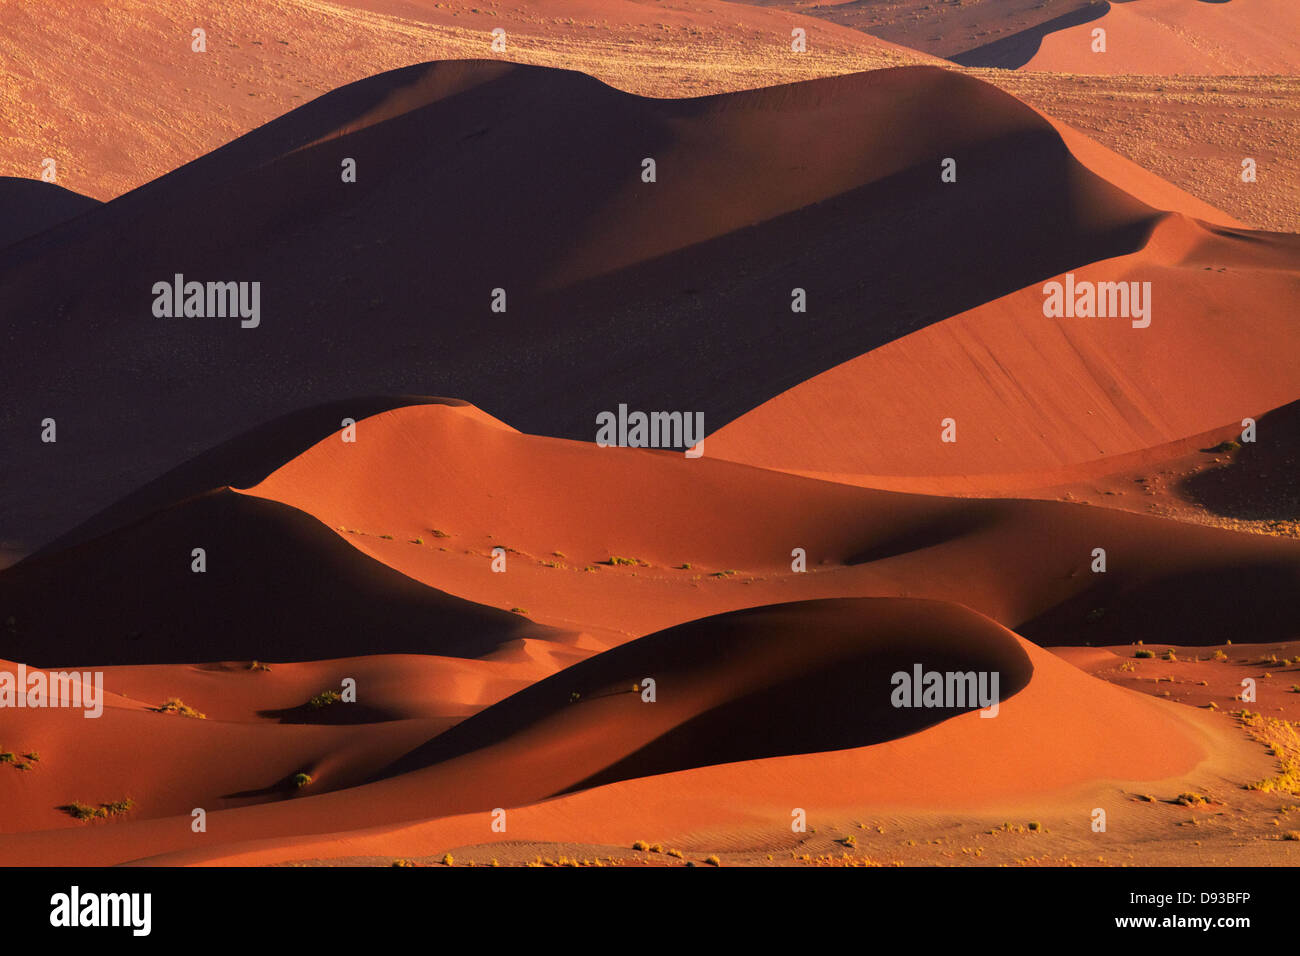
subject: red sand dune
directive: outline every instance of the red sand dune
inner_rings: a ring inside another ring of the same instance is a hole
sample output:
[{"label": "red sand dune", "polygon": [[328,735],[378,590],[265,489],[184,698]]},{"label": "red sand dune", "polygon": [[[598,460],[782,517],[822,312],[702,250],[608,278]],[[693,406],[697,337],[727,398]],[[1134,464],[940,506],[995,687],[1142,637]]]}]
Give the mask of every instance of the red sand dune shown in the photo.
[{"label": "red sand dune", "polygon": [[[0,490],[25,508],[0,520],[0,541],[45,547],[0,574],[0,663],[104,669],[105,715],[23,709],[6,719],[4,747],[41,756],[1,778],[0,864],[251,863],[423,854],[500,840],[624,844],[642,838],[782,849],[794,806],[838,826],[887,809],[905,814],[1092,805],[1126,785],[1198,786],[1243,763],[1243,740],[1220,718],[1098,681],[1105,653],[1048,654],[1045,645],[1220,645],[1239,636],[1247,607],[1252,641],[1291,641],[1300,610],[1300,542],[1067,502],[907,493],[869,485],[988,494],[1101,484],[1191,461],[1195,441],[1247,415],[1260,416],[1264,445],[1225,451],[1169,494],[1224,513],[1292,502],[1293,478],[1261,491],[1246,473],[1293,470],[1300,238],[1249,231],[981,81],[928,66],[888,70],[686,101],[637,98],[572,72],[463,60],[405,68],[341,88],[108,205],[63,218],[53,195],[0,252],[7,345],[25,357],[0,386]],[[594,414],[618,405],[705,412],[705,456],[594,446]],[[152,283],[182,271],[191,279],[263,282],[261,323],[151,315]],[[1068,272],[1083,281],[1150,281],[1153,321],[1044,318],[1042,283]],[[913,667],[999,674],[999,714],[891,706],[891,674]],[[561,9],[648,29],[707,11],[716,27],[733,8],[577,0]],[[328,10],[363,30],[408,19],[441,27],[462,11],[414,0],[366,0]],[[134,807],[116,819],[83,824],[61,808],[130,798]],[[1029,31],[1079,12],[1015,4]],[[310,697],[355,679],[359,700],[312,707]],[[462,398],[385,397],[416,382]],[[203,720],[157,712],[173,696],[206,713]],[[60,442],[38,445],[32,424],[57,417]],[[342,156],[358,158],[358,183],[339,183]],[[958,157],[958,183],[941,183],[938,162]],[[809,313],[789,311],[794,286],[809,290]],[[958,443],[940,442],[942,418],[957,419]],[[493,809],[509,808],[508,833],[490,829]],[[496,287],[509,290],[508,312],[488,309]],[[657,182],[639,181],[645,156],[657,160]],[[193,807],[209,812],[207,833],[190,828]],[[496,25],[488,12],[472,11],[470,30]]]},{"label": "red sand dune", "polygon": [[75,544],[83,543],[189,498],[229,486],[254,485],[289,460],[323,438],[338,431],[345,418],[361,418],[404,405],[431,403],[462,407],[468,415],[505,429],[509,427],[460,400],[425,396],[371,396],[342,400],[295,411],[239,434],[181,464],[129,494],[40,550],[50,554]]},{"label": "red sand dune", "polygon": [[[1300,48],[1295,39],[1300,33],[1300,7],[1291,0],[1230,0],[1223,2],[1176,0],[1113,0],[1102,17],[1046,35],[1038,52],[1022,67],[1027,70],[1090,74],[1147,74],[1250,75],[1294,74],[1300,71]],[[1106,52],[1092,52],[1094,29],[1106,30]]]},{"label": "red sand dune", "polygon": [[[589,439],[594,414],[616,397],[643,407],[700,409],[712,429],[792,386],[908,332],[1066,270],[1139,249],[1159,214],[1146,204],[1150,177],[1108,183],[1075,160],[1050,122],[1012,98],[974,79],[927,67],[880,71],[692,100],[650,100],[623,94],[578,74],[485,62],[453,62],[397,70],[336,91],[117,201],[9,249],[0,258],[0,295],[11,307],[10,346],[32,358],[0,382],[0,437],[14,451],[0,466],[0,485],[29,504],[0,527],[0,538],[36,547],[169,468],[270,418],[354,392],[387,393],[395,382],[432,382],[524,430]],[[179,272],[199,281],[261,281],[261,324],[245,330],[235,320],[156,319],[151,289]],[[57,446],[31,441],[31,427],[49,415],[62,423]],[[338,181],[341,156],[356,156],[363,171],[355,185]],[[939,182],[939,159],[961,158],[959,185]],[[789,312],[794,287],[809,291],[809,314]],[[658,158],[658,182],[640,182],[641,159]],[[494,287],[508,290],[508,313],[489,310]],[[571,362],[574,348],[602,358],[595,365]]]},{"label": "red sand dune", "polygon": [[[134,800],[133,820],[186,814],[197,805],[212,810],[283,800],[294,792],[287,780],[301,770],[314,775],[313,794],[360,784],[402,755],[471,714],[591,653],[526,639],[504,647],[484,661],[422,655],[369,654],[364,657],[273,665],[253,671],[247,663],[126,666],[104,668],[105,706],[101,717],[87,719],[77,710],[14,710],[7,714],[2,742],[7,750],[40,754],[29,773],[7,777],[2,832],[85,827],[57,809],[76,801],[91,804],[129,797]],[[344,678],[355,680],[359,701],[316,709],[306,703],[324,690],[339,689]],[[198,719],[159,713],[155,708],[175,697],[206,716]],[[121,745],[123,740],[149,740],[148,760],[135,748]],[[15,662],[0,662],[4,671],[15,672]]]},{"label": "red sand dune", "polygon": [[[1214,597],[1224,586],[1251,597],[1257,627],[1279,635],[1293,625],[1300,542],[1263,538],[1058,502],[949,499],[868,490],[756,469],[715,459],[707,438],[704,457],[693,461],[672,453],[612,448],[520,434],[490,427],[452,406],[427,405],[397,409],[360,422],[354,445],[332,435],[249,490],[314,515],[355,548],[419,581],[474,602],[505,609],[518,607],[543,624],[587,631],[609,642],[735,608],[800,599],[876,595],[923,596],[963,603],[1036,640],[1061,643],[1156,639],[1154,634],[1184,635],[1180,643],[1219,643],[1239,624],[1236,609]],[[1090,574],[1091,551],[1100,546],[1110,554],[1107,574]],[[806,549],[808,573],[791,572],[791,551]],[[490,571],[494,547],[507,548],[505,574]],[[608,565],[613,556],[638,561],[630,566]],[[1221,584],[1208,592],[1203,582],[1217,578]]]},{"label": "red sand dune", "polygon": [[[752,0],[756,5],[810,15],[968,66],[1082,74],[1247,75],[1293,74],[1300,71],[1300,55],[1293,37],[1300,31],[1300,12],[1291,0],[1001,0],[972,3],[936,3],[923,0]],[[1107,34],[1107,52],[1092,53],[1093,31],[1101,27]]]},{"label": "red sand dune", "polygon": [[1109,7],[1103,0],[1001,0],[971,3],[938,3],[927,0],[749,0],[753,5],[797,12],[853,28],[901,45],[970,66],[1012,68],[1020,67],[1036,53],[1043,36],[1102,16]]},{"label": "red sand dune", "polygon": [[[577,636],[533,624],[505,611],[475,605],[420,584],[347,546],[313,518],[280,504],[223,490],[201,495],[167,508],[118,531],[49,556],[34,557],[0,573],[0,602],[8,628],[5,644],[10,657],[45,666],[245,660],[309,660],[369,653],[429,653],[479,657],[520,638],[573,641]],[[205,572],[194,572],[192,551],[204,548]]]},{"label": "red sand dune", "polygon": [[[1043,471],[1143,449],[1190,436],[1288,402],[1300,391],[1300,333],[1293,318],[1300,295],[1300,238],[1209,227],[1175,216],[1165,219],[1141,252],[1072,269],[1077,281],[1150,281],[1152,320],[1148,328],[1136,328],[1125,318],[1048,318],[1043,316],[1044,292],[1037,284],[882,346],[786,392],[720,429],[707,440],[711,456],[871,484],[871,476],[950,476]],[[940,442],[942,420],[956,419],[957,441]]]},{"label": "red sand dune", "polygon": [[[825,601],[765,608],[689,624],[601,655],[495,705],[406,759],[420,768],[342,792],[212,813],[207,835],[191,834],[187,818],[122,820],[109,825],[14,835],[0,842],[0,861],[114,863],[167,853],[212,858],[241,843],[276,836],[281,860],[303,855],[290,838],[476,812],[478,819],[454,818],[432,825],[433,834],[400,836],[407,843],[487,842],[492,807],[520,807],[605,773],[674,768],[721,757],[715,737],[691,738],[687,728],[740,719],[767,732],[730,741],[737,754],[784,748],[791,731],[781,715],[801,701],[813,706],[819,681],[836,673],[837,690],[850,694],[920,648],[943,662],[1005,667],[1019,691],[1005,699],[995,720],[967,712],[917,733],[870,745],[878,726],[797,720],[815,746],[818,729],[834,736],[821,742],[843,746],[856,730],[868,744],[830,752],[748,760],[601,786],[536,808],[513,811],[509,839],[542,839],[562,828],[566,839],[630,840],[625,830],[684,833],[701,825],[759,824],[788,829],[790,806],[806,806],[812,814],[875,805],[964,806],[1078,787],[1094,779],[1156,779],[1188,773],[1204,758],[1207,736],[1194,715],[1097,682],[963,608],[929,601]],[[656,704],[627,692],[600,697],[599,688],[634,679],[648,665],[664,674]],[[337,856],[355,851],[354,837],[336,838],[311,852]],[[828,696],[816,702],[824,717],[845,703]],[[787,640],[792,624],[809,636],[801,646]],[[991,754],[998,758],[999,774],[986,773]],[[895,713],[885,737],[902,731]],[[728,646],[746,646],[746,655],[727,654]],[[655,739],[668,742],[646,751],[644,745]],[[590,695],[569,699],[578,685]]]},{"label": "red sand dune", "polygon": [[[621,88],[648,95],[684,96],[765,85],[821,75],[928,62],[930,58],[848,28],[797,15],[718,0],[552,0],[499,4],[465,0],[279,0],[275,3],[230,4],[221,0],[125,0],[89,4],[76,0],[10,0],[0,7],[0,70],[7,80],[0,104],[6,106],[8,148],[0,160],[0,174],[38,177],[43,158],[57,158],[61,184],[106,201],[172,170],[326,92],[377,73],[435,59],[494,58],[491,29],[507,28],[510,46],[503,59],[585,71]],[[791,29],[805,27],[817,55],[802,58],[789,53]],[[207,52],[192,52],[192,29],[206,29]]]},{"label": "red sand dune", "polygon": [[1009,496],[1078,502],[1109,508],[1237,528],[1295,536],[1300,527],[1300,403],[1296,402],[1254,417],[1256,421],[1256,442],[1242,444],[1243,423],[1239,420],[1184,439],[1068,467],[1039,472],[904,477],[900,476],[835,475],[835,480],[888,490],[928,494],[986,497]]}]

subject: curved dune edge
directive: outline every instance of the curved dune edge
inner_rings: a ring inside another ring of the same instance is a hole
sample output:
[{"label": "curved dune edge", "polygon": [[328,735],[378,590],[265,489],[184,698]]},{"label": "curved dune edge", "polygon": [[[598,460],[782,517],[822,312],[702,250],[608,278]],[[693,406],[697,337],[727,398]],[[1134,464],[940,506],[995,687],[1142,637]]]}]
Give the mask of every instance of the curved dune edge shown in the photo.
[{"label": "curved dune edge", "polygon": [[[618,0],[551,0],[527,19],[513,19],[462,1],[389,3],[384,0],[281,0],[277,3],[233,6],[205,0],[171,0],[165,9],[150,0],[120,0],[93,16],[84,16],[80,3],[14,0],[0,8],[0,31],[16,50],[37,51],[16,70],[15,98],[30,109],[10,109],[13,145],[0,160],[0,174],[37,175],[53,128],[64,154],[78,159],[60,166],[60,177],[75,189],[107,201],[277,117],[307,99],[377,72],[427,60],[484,56],[492,28],[503,25],[511,31],[510,56],[540,65],[577,67],[639,92],[667,96],[759,85],[775,73],[781,79],[806,78],[816,73],[816,60],[784,56],[793,26],[805,26],[833,70],[841,71],[937,60],[854,30],[791,13],[714,0],[648,4]],[[70,49],[84,62],[105,64],[96,81],[97,110],[82,110],[76,71],[67,69]],[[221,70],[190,52],[187,26],[179,43],[176,24],[205,23],[211,45],[230,66]],[[612,55],[606,30],[632,34]],[[772,38],[771,50],[754,48],[754,34]],[[193,111],[192,96],[213,104],[213,109]]]},{"label": "curved dune edge", "polygon": [[[31,559],[0,573],[0,602],[15,625],[6,642],[12,656],[42,665],[73,666],[273,659],[309,660],[372,653],[427,653],[480,658],[524,637],[573,644],[580,635],[538,625],[504,608],[487,607],[427,586],[353,547],[315,517],[277,501],[223,489],[184,500],[120,530],[50,556]],[[192,572],[191,547],[203,549],[204,573]]]},{"label": "curved dune edge", "polygon": [[[1022,66],[1021,70],[1083,74],[1202,75],[1272,75],[1300,73],[1300,53],[1293,39],[1300,34],[1300,9],[1290,0],[1230,0],[1226,3],[1179,0],[1134,0],[1130,2],[1112,2],[1103,17],[1045,35],[1036,54]],[[1107,47],[1105,54],[1092,52],[1093,29],[1106,29]]]},{"label": "curved dune edge", "polygon": [[[1042,284],[1035,284],[891,342],[807,380],[722,427],[706,440],[709,455],[773,469],[793,468],[805,473],[951,476],[1052,470],[1160,445],[1290,401],[1300,394],[1299,340],[1293,317],[1300,266],[1300,239],[1279,234],[1241,233],[1169,214],[1161,222],[1142,251],[1073,269],[1076,282],[1150,281],[1152,309],[1150,328],[1132,328],[1129,319],[1044,318]],[[957,443],[940,443],[940,422],[950,416],[960,424]]]},{"label": "curved dune edge", "polygon": [[[480,605],[522,612],[540,624],[586,633],[608,645],[698,618],[747,607],[819,598],[890,596],[922,597],[962,603],[1044,644],[1154,640],[1216,644],[1238,633],[1239,615],[1230,602],[1210,601],[1227,583],[1255,607],[1258,628],[1282,628],[1298,607],[1288,584],[1300,571],[1300,544],[1063,502],[945,498],[850,487],[714,459],[707,438],[704,458],[492,431],[436,405],[387,412],[359,423],[357,444],[327,438],[249,491],[309,514],[357,550],[419,582]],[[1105,576],[1088,573],[1092,549],[1104,541],[1113,563]],[[1160,620],[1143,608],[1144,600],[1175,601]],[[807,574],[791,571],[791,553],[796,546],[806,550]],[[506,573],[492,573],[493,548],[505,548]],[[1104,624],[1092,620],[1090,610],[1107,607]],[[1037,619],[1042,629],[1031,634],[1020,627]],[[635,563],[612,566],[613,556]]]},{"label": "curved dune edge", "polygon": [[1036,110],[1055,129],[1077,160],[1090,171],[1117,186],[1137,199],[1157,209],[1178,213],[1213,224],[1245,228],[1243,223],[1220,209],[1198,198],[1073,128],[1045,113]]},{"label": "curved dune edge", "polygon": [[516,430],[462,399],[431,396],[401,395],[355,397],[300,409],[262,423],[194,457],[140,487],[40,549],[37,554],[51,554],[131,524],[163,508],[192,497],[228,487],[237,489],[258,483],[278,468],[326,437],[338,431],[343,418],[361,419],[392,409],[421,404],[446,405],[487,426],[512,431]]},{"label": "curved dune edge", "polygon": [[[466,814],[422,823],[284,840],[261,840],[209,850],[186,850],[135,860],[146,865],[263,865],[293,860],[435,854],[457,846],[487,844],[499,840],[627,845],[646,836],[673,841],[748,838],[767,831],[788,834],[791,807],[804,807],[811,819],[858,811],[933,810],[976,813],[990,808],[1055,805],[1130,784],[1174,786],[1218,769],[1209,752],[1244,750],[1228,731],[1197,712],[1103,684],[1028,642],[1021,642],[1036,671],[1028,687],[1003,704],[999,717],[987,720],[971,712],[917,735],[859,750],[760,760],[627,781],[508,810],[509,832],[491,834],[489,813]],[[1087,803],[1078,799],[1080,828],[1087,827]]]},{"label": "curved dune edge", "polygon": [[[17,367],[0,387],[15,412],[0,430],[13,433],[12,491],[31,503],[0,526],[3,537],[36,543],[67,530],[68,514],[101,507],[137,486],[138,475],[173,468],[186,454],[165,450],[210,447],[289,408],[352,392],[360,367],[386,368],[393,381],[438,381],[530,431],[575,436],[597,395],[641,392],[660,402],[678,396],[723,422],[813,374],[912,328],[974,306],[1049,273],[1139,247],[1157,211],[1082,167],[1046,119],[1010,95],[972,77],[930,66],[880,70],[691,99],[656,100],[620,92],[585,74],[489,61],[443,62],[378,75],[327,94],[157,181],[31,241],[0,262],[0,295],[13,303],[12,349],[39,355],[51,321],[88,331],[59,356],[60,376],[39,362]],[[100,271],[154,275],[157,262],[202,259],[224,249],[231,269],[258,271],[280,303],[252,336],[220,322],[137,321],[137,287]],[[778,321],[787,292],[774,296],[767,270],[789,272],[793,248],[803,250],[795,275],[834,305],[794,354],[775,336],[759,337],[743,357],[733,343],[752,333],[758,309]],[[17,437],[17,422],[40,411],[78,406],[100,473],[94,476]],[[318,176],[343,143],[368,160],[368,178],[341,193]],[[486,288],[510,288],[510,312],[489,323],[462,323]],[[235,349],[243,377],[267,386],[244,389],[195,356],[208,348]],[[349,278],[325,266],[331,252],[370,228],[389,239],[354,250]],[[510,221],[480,216],[473,197],[499,184]],[[645,191],[631,159],[651,151],[664,166],[654,191]],[[149,443],[128,448],[103,436],[128,414]],[[377,111],[388,119],[316,148],[301,148]],[[363,299],[384,318],[358,336],[350,297]],[[168,367],[123,374],[141,352],[174,355]],[[892,300],[889,322],[861,323],[861,303]],[[939,159],[951,155],[963,161],[960,185],[939,182]],[[430,322],[448,331],[446,348],[421,353],[409,343],[428,340]],[[529,155],[553,188],[539,194],[519,172]],[[437,279],[421,250],[432,240],[446,247]],[[571,358],[587,348],[611,361],[588,369]],[[316,226],[295,239],[280,226],[309,216]],[[702,337],[696,308],[718,309]],[[201,234],[176,223],[211,221]],[[102,296],[77,295],[102,281]],[[688,335],[703,347],[679,348]]]},{"label": "curved dune edge", "polygon": [[[1024,472],[1001,472],[955,475],[881,475],[840,472],[818,472],[792,468],[778,469],[787,474],[859,487],[913,494],[947,496],[1041,498],[1058,496],[1059,490],[1085,482],[1124,477],[1130,480],[1163,468],[1183,469],[1221,443],[1239,439],[1242,427],[1238,420],[1199,433],[1154,446],[1052,470]],[[1286,418],[1289,422],[1300,415],[1300,400],[1248,416],[1270,423]],[[1289,426],[1279,437],[1270,432],[1270,451],[1276,438],[1283,448],[1294,447],[1300,437]],[[1122,508],[1123,502],[1100,499],[1090,503]]]},{"label": "curved dune edge", "polygon": [[100,206],[100,202],[52,183],[31,179],[0,176],[0,250]]},{"label": "curved dune edge", "polygon": [[[136,819],[164,819],[201,806],[212,811],[284,800],[289,790],[284,782],[303,769],[318,777],[322,793],[359,785],[457,722],[597,651],[524,638],[485,659],[375,654],[352,658],[271,664],[268,670],[252,671],[247,662],[199,665],[128,665],[104,668],[104,699],[101,717],[86,720],[77,709],[6,711],[3,743],[17,752],[38,751],[42,762],[8,798],[0,825],[0,843],[19,832],[74,830],[82,826],[55,810],[70,801],[133,797]],[[352,678],[361,690],[358,703],[315,710],[305,702],[323,690],[340,688],[343,678]],[[178,697],[206,717],[200,720],[154,712],[163,701]],[[123,742],[148,740],[148,758]],[[0,661],[0,671],[17,672],[17,662]],[[238,760],[213,758],[238,753]]]},{"label": "curved dune edge", "polygon": [[[973,811],[985,806],[1060,800],[1062,795],[1123,781],[1162,782],[1195,774],[1211,752],[1233,751],[1226,727],[1211,725],[1203,714],[1108,685],[1016,636],[1035,671],[1027,687],[1001,703],[1000,715],[989,720],[972,711],[903,738],[851,750],[751,760],[628,780],[511,809],[507,839],[625,844],[650,832],[665,835],[769,826],[788,828],[790,807],[802,806],[812,815],[896,807]],[[419,848],[491,841],[488,793],[480,795],[481,811],[405,826],[458,779],[454,760],[441,775],[437,766],[343,791],[209,814],[208,834],[195,838],[187,816],[13,835],[0,842],[0,862],[97,865],[147,859],[150,863],[236,862],[250,864],[318,856],[352,856],[364,852],[402,854]],[[229,841],[225,846],[195,849],[194,840]],[[262,841],[262,849],[244,854],[237,849],[248,841]],[[517,779],[507,761],[494,766],[508,780]],[[354,832],[337,832],[345,820]],[[545,747],[531,758],[545,760]]]}]

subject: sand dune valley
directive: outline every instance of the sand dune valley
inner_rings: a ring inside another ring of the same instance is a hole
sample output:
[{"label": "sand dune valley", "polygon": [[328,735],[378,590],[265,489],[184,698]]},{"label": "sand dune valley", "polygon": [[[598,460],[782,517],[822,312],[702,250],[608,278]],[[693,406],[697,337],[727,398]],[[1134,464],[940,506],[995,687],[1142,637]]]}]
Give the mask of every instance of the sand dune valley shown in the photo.
[{"label": "sand dune valley", "polygon": [[1297,866],[1300,861],[1300,5],[1290,0],[167,0],[12,0],[0,11],[0,866],[991,866]]}]

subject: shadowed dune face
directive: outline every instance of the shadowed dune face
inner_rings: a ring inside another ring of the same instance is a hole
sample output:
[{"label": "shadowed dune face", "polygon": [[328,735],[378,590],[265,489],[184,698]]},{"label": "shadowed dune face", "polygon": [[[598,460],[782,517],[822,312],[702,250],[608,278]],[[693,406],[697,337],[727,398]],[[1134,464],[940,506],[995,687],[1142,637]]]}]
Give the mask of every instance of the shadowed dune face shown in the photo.
[{"label": "shadowed dune face", "polygon": [[[1232,518],[1300,520],[1300,402],[1294,402],[1259,417],[1255,442],[1245,443],[1230,438],[1223,449],[1230,459],[1226,465],[1201,472],[1182,481],[1179,490],[1185,496],[1214,514]],[[1259,439],[1259,431],[1266,437]]]},{"label": "shadowed dune face", "polygon": [[1043,22],[1028,26],[1011,35],[964,50],[950,57],[954,62],[970,67],[1018,69],[1030,62],[1039,51],[1045,37],[1058,31],[1090,23],[1104,16],[1110,4],[1093,2],[1069,4],[1066,11]]},{"label": "shadowed dune face", "polygon": [[100,202],[53,184],[30,179],[0,177],[0,249],[74,218],[99,206]]},{"label": "shadowed dune face", "polygon": [[[49,666],[241,660],[310,660],[367,653],[429,653],[477,657],[524,636],[552,639],[561,633],[499,610],[478,606],[421,585],[348,547],[317,521],[283,505],[225,490],[211,493],[172,506],[113,534],[47,557],[32,558],[0,574],[0,606],[5,608],[4,656]],[[194,548],[204,548],[205,572],[194,572]]]},{"label": "shadowed dune face", "polygon": [[[1152,226],[1154,211],[1080,166],[1044,119],[986,84],[929,67],[863,74],[697,100],[637,99],[575,74],[488,63],[453,63],[398,70],[332,94],[149,187],[17,248],[0,262],[0,294],[12,307],[13,347],[32,357],[1,385],[0,437],[11,447],[0,481],[30,503],[0,534],[37,544],[66,529],[70,510],[91,512],[204,448],[274,416],[343,394],[418,391],[457,395],[527,431],[590,439],[594,417],[616,398],[637,407],[701,410],[712,429],[789,387],[895,337],[1075,265],[1139,248]],[[194,281],[260,281],[260,325],[244,329],[236,319],[155,318],[153,287],[179,273]],[[940,183],[939,162],[954,153],[964,158],[962,186]],[[29,424],[49,416],[61,422],[58,446],[42,445]],[[795,287],[809,289],[813,323],[789,311]],[[358,183],[340,183],[342,158],[358,159]],[[645,157],[658,158],[657,183],[639,180]],[[602,359],[590,368],[567,360],[576,348]],[[496,288],[507,290],[507,313],[490,310]]]},{"label": "shadowed dune face", "polygon": [[[452,787],[477,789],[513,803],[530,802],[563,792],[631,778],[744,760],[860,747],[915,733],[939,721],[979,707],[973,685],[953,680],[962,693],[937,707],[895,706],[898,673],[912,676],[915,669],[976,676],[1003,701],[1020,691],[1031,679],[1033,666],[1011,633],[975,613],[955,605],[898,599],[817,601],[762,607],[695,621],[639,639],[579,663],[516,694],[457,725],[388,769],[396,774],[427,766],[456,781]],[[484,780],[484,768],[512,766],[513,787],[503,796],[500,770]],[[655,702],[645,700],[641,687],[647,677],[655,682]]]},{"label": "shadowed dune face", "polygon": [[468,412],[489,419],[460,400],[413,396],[375,396],[348,399],[300,410],[258,426],[196,456],[146,484],[42,549],[47,554],[90,540],[185,499],[227,487],[246,487],[257,484],[305,449],[339,430],[346,418],[355,420],[405,405],[431,403],[466,408]]},{"label": "shadowed dune face", "polygon": [[[1018,625],[1017,632],[1043,646],[1086,644],[1097,646],[1146,640],[1136,634],[1189,646],[1214,646],[1238,640],[1230,635],[1250,634],[1250,640],[1271,641],[1292,640],[1297,634],[1297,616],[1300,612],[1300,569],[1292,562],[1249,563],[1245,561],[1212,569],[1184,569],[1177,573],[1156,573],[1137,583],[1099,574],[1096,585],[1058,605],[1046,613]],[[1286,595],[1281,601],[1255,600],[1261,594]]]}]

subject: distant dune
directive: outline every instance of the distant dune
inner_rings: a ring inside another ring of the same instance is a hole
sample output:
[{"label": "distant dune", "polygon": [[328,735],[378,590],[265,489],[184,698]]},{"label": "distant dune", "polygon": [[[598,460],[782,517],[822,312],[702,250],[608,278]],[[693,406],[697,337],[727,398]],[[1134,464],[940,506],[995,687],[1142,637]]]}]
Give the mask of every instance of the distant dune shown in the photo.
[{"label": "distant dune", "polygon": [[755,5],[805,14],[854,28],[900,45],[967,65],[1013,68],[1023,65],[1034,54],[1045,35],[1103,16],[1109,7],[1105,0],[999,0],[995,2],[945,3],[926,0],[753,0]]},{"label": "distant dune", "polygon": [[[73,0],[10,0],[0,10],[0,73],[11,79],[6,88],[6,151],[0,158],[0,175],[38,178],[44,158],[57,159],[60,183],[96,199],[108,200],[176,168],[326,92],[378,73],[431,60],[489,58],[585,71],[623,89],[655,96],[692,96],[887,67],[937,62],[932,58],[848,28],[803,16],[718,0],[551,0],[503,5],[466,0],[280,0],[274,3],[233,4],[220,0],[117,0],[110,4],[86,4]],[[817,56],[801,58],[790,51],[792,29],[805,28]],[[507,30],[507,51],[493,52],[493,28]],[[194,29],[205,29],[206,53],[193,52]],[[78,70],[94,63],[93,97]]]},{"label": "distant dune", "polygon": [[[1046,34],[1038,51],[1022,67],[1027,70],[1096,74],[1133,74],[1264,75],[1300,73],[1300,47],[1294,39],[1300,32],[1300,7],[1288,0],[1111,0],[1103,17]],[[1106,52],[1093,52],[1094,30],[1105,29]]]}]

